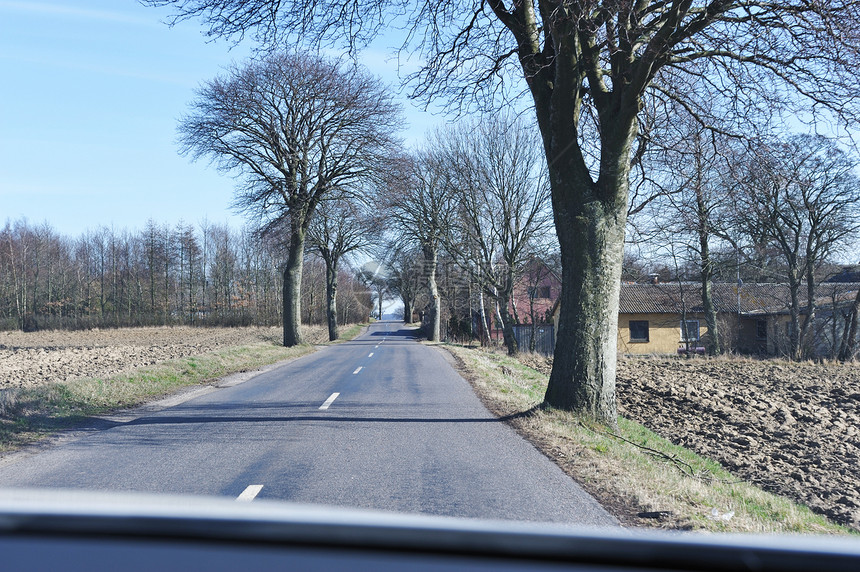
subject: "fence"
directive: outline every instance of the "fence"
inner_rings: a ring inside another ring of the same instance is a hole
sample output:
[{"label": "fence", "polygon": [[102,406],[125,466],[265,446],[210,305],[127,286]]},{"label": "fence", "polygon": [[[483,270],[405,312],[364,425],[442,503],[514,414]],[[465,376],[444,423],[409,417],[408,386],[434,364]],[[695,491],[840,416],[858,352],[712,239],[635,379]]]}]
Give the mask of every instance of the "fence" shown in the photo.
[{"label": "fence", "polygon": [[[550,355],[554,352],[555,338],[554,326],[551,323],[546,325],[537,325],[535,328],[535,351],[545,355]],[[520,351],[528,351],[532,333],[532,326],[527,324],[525,325],[514,325],[514,335]]]}]

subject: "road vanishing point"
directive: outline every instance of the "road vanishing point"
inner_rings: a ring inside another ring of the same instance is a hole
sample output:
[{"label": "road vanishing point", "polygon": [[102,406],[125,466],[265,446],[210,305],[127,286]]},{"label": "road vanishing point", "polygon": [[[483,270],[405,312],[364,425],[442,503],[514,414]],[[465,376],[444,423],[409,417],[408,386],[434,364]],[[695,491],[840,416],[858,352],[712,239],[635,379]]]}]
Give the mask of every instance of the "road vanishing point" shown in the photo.
[{"label": "road vanishing point", "polygon": [[53,443],[10,455],[0,460],[0,487],[53,488],[227,496],[244,503],[267,499],[334,506],[474,518],[563,523],[580,526],[618,526],[618,522],[553,463],[480,404],[469,385],[454,369],[446,351],[416,342],[413,331],[396,322],[376,322],[363,335],[268,370],[245,381],[206,388],[179,404],[114,416]]}]

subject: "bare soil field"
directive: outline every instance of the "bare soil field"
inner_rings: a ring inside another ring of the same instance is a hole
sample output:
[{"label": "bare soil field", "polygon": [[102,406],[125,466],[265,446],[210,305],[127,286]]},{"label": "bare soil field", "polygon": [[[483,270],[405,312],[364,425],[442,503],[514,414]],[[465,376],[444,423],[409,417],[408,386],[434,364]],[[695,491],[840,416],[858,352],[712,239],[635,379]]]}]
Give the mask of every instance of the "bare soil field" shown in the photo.
[{"label": "bare soil field", "polygon": [[[82,331],[12,332],[0,332],[0,389],[30,386],[87,377],[107,377],[118,373],[168,360],[200,354],[225,347],[265,342],[275,343],[281,339],[282,331],[279,327],[211,328],[171,327],[150,327]],[[320,343],[326,340],[324,329],[313,327],[303,330],[310,343]]]},{"label": "bare soil field", "polygon": [[[671,441],[717,461],[739,478],[753,483],[768,491],[791,498],[838,523],[860,529],[860,364],[794,363],[778,360],[635,357],[619,359],[617,385],[619,413],[642,424]],[[528,364],[548,372],[549,366],[543,359],[531,357]]]}]

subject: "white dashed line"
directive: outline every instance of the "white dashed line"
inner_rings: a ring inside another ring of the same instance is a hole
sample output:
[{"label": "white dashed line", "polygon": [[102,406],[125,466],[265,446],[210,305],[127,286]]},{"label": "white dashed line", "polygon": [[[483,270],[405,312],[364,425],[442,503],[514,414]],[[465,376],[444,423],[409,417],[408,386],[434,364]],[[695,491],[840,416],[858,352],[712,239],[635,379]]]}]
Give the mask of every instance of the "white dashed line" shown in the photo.
[{"label": "white dashed line", "polygon": [[353,370],[353,375],[358,374],[363,368],[363,366],[359,366],[354,372]]},{"label": "white dashed line", "polygon": [[370,354],[369,352],[368,358],[373,357],[374,353],[372,351]]},{"label": "white dashed line", "polygon": [[321,410],[327,410],[329,407],[340,394],[341,393],[335,392],[318,408]]},{"label": "white dashed line", "polygon": [[263,485],[250,485],[237,497],[236,501],[248,502],[252,501],[259,493],[263,487]]}]

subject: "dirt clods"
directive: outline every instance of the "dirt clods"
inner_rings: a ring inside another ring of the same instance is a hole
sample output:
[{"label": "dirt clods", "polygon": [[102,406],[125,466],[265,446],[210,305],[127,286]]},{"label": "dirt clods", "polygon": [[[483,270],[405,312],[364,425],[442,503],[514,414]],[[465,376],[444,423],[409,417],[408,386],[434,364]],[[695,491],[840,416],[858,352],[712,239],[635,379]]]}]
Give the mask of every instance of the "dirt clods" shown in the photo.
[{"label": "dirt clods", "polygon": [[734,474],[772,492],[792,498],[837,522],[860,529],[860,401],[853,396],[860,394],[860,367],[856,364],[824,364],[728,359],[626,358],[619,361],[617,387],[620,413],[641,423],[664,437],[719,462]]},{"label": "dirt clods", "polygon": [[19,388],[85,377],[107,377],[121,372],[167,360],[205,353],[220,348],[264,341],[277,342],[281,332],[281,328],[222,328],[152,327],[86,331],[0,332],[0,388]]}]

